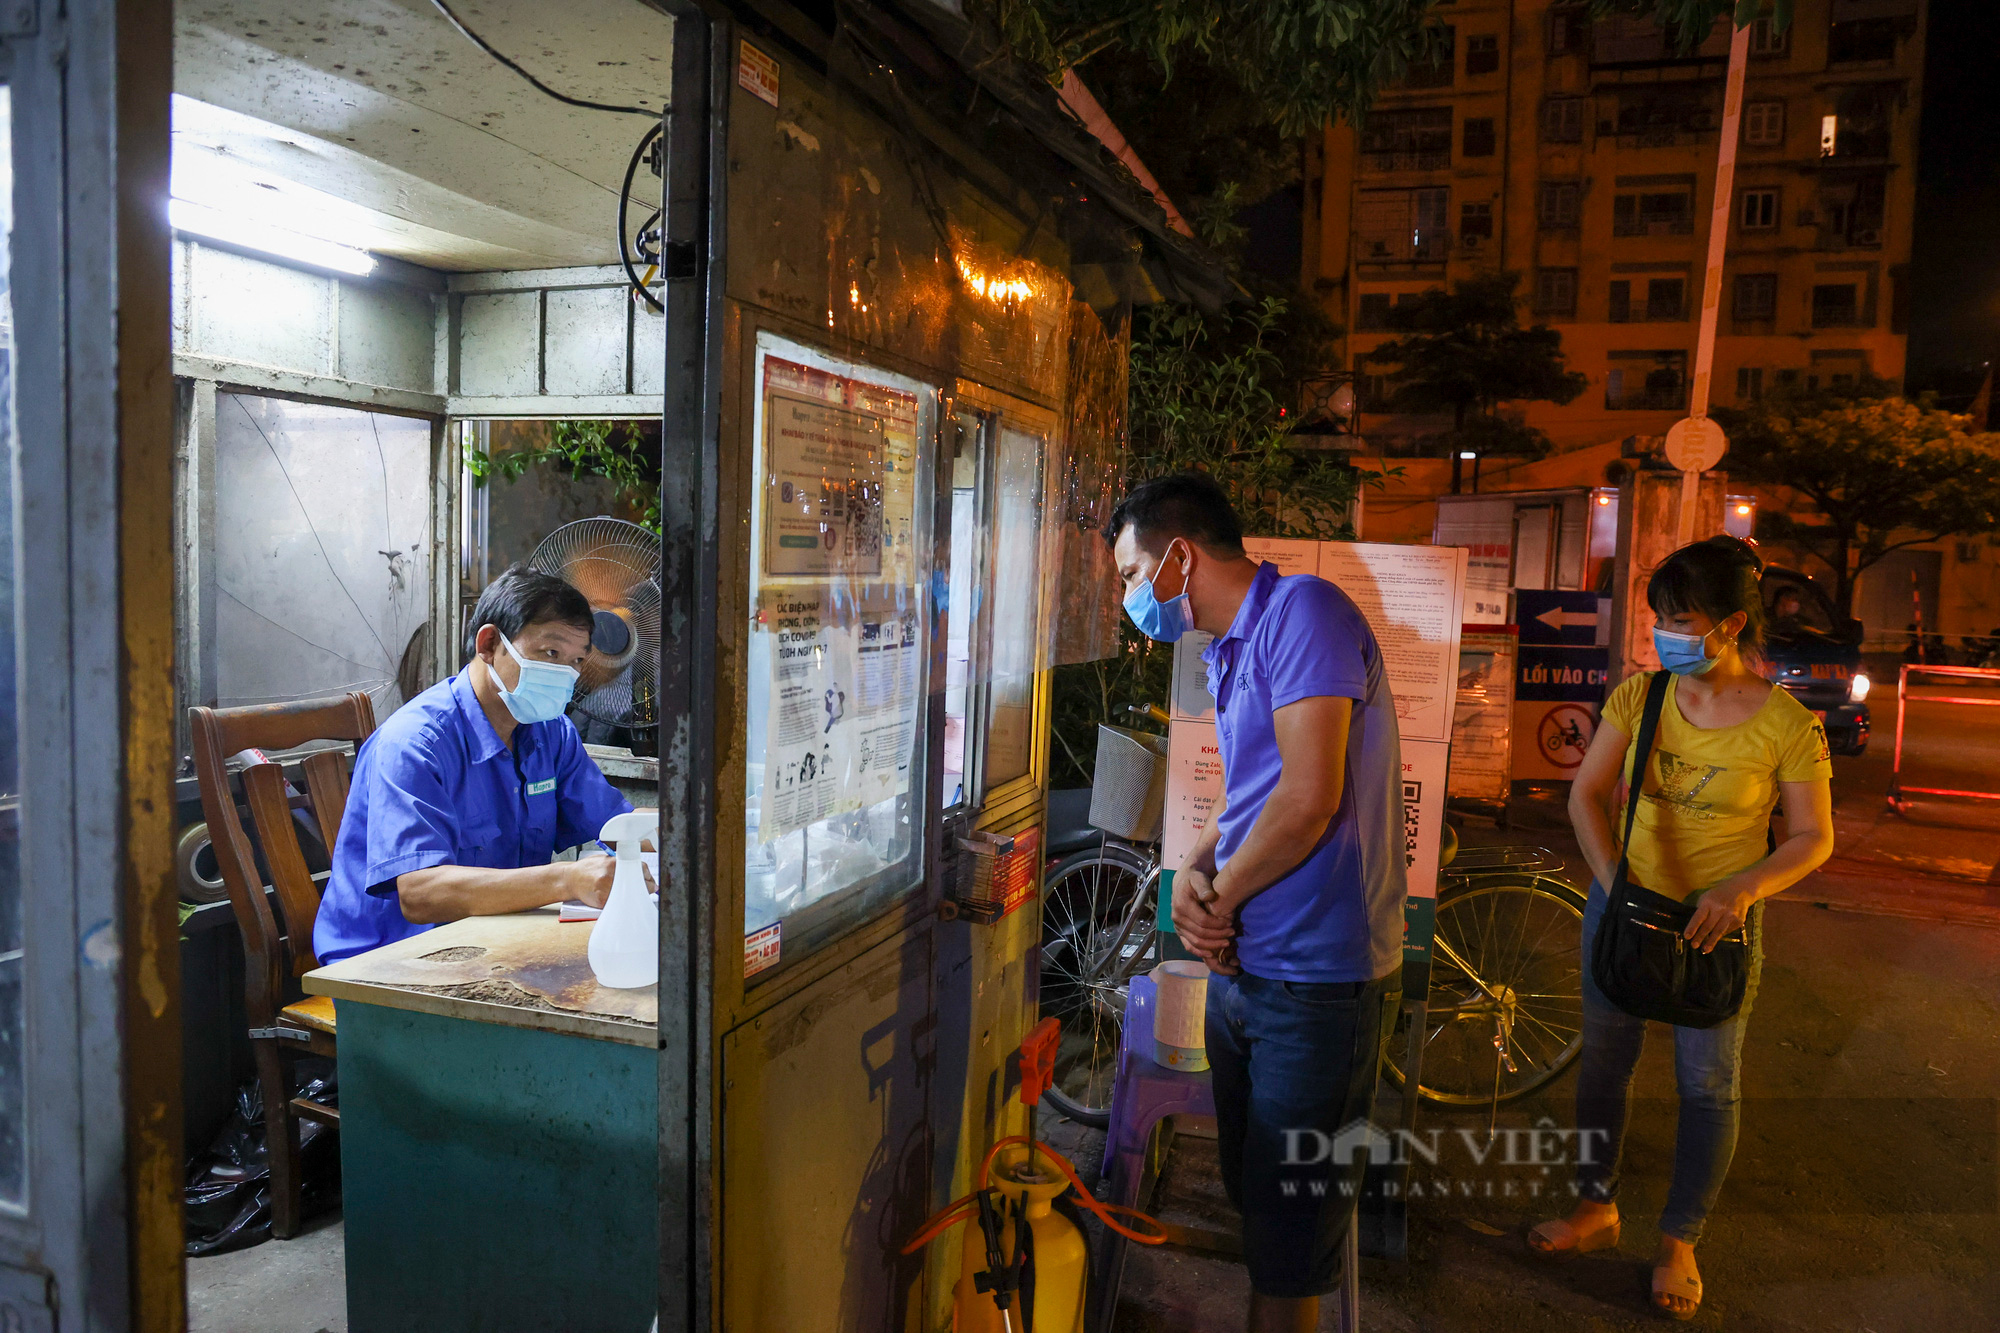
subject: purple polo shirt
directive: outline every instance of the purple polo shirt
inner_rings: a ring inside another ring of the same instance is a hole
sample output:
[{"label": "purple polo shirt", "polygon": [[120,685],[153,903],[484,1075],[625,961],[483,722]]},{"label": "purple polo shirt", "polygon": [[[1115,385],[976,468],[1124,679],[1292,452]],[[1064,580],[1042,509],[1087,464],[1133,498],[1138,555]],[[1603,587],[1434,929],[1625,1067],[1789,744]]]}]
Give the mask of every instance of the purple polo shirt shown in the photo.
[{"label": "purple polo shirt", "polygon": [[1225,865],[1247,836],[1279,780],[1282,765],[1274,734],[1274,711],[1309,697],[1334,696],[1353,700],[1341,805],[1324,834],[1291,871],[1249,900],[1242,910],[1236,955],[1244,972],[1267,979],[1312,982],[1363,981],[1387,975],[1401,963],[1406,872],[1402,835],[1401,766],[1398,723],[1379,648],[1365,617],[1340,588],[1311,574],[1280,577],[1276,565],[1263,563],[1228,632],[1205,649],[1224,774],[1226,809],[1219,819],[1218,866]]}]

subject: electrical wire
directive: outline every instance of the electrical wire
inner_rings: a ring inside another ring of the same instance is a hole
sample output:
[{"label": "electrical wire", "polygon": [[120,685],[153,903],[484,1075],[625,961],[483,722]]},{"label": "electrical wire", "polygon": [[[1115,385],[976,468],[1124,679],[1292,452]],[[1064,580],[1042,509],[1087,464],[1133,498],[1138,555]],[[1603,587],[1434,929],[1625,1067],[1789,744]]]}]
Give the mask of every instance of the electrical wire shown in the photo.
[{"label": "electrical wire", "polygon": [[660,239],[663,243],[663,210],[656,209],[641,227],[632,247],[650,266],[644,278],[637,273],[632,255],[627,244],[627,217],[633,182],[640,164],[653,144],[662,135],[662,126],[656,123],[642,138],[632,155],[623,177],[618,203],[617,234],[621,264],[633,291],[654,311],[664,313],[663,301],[653,295],[648,286],[661,258],[661,246],[657,246],[648,254],[645,240],[657,222],[662,226]]},{"label": "electrical wire", "polygon": [[526,69],[496,49],[465,24],[443,0],[431,0],[435,8],[465,37],[490,57],[517,74],[544,94],[567,105],[585,109],[643,116],[657,121],[663,112],[632,106],[602,103],[573,97],[551,88]]}]

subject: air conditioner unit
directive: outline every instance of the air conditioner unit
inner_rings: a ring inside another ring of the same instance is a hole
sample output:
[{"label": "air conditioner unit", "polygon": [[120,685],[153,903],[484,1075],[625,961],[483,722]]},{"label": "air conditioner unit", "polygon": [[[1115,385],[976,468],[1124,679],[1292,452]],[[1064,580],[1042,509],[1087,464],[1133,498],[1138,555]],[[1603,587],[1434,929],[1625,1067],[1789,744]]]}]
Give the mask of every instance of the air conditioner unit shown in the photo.
[{"label": "air conditioner unit", "polygon": [[1461,246],[1468,250],[1475,250],[1481,248],[1485,238],[1477,234],[1466,234],[1461,237]]}]

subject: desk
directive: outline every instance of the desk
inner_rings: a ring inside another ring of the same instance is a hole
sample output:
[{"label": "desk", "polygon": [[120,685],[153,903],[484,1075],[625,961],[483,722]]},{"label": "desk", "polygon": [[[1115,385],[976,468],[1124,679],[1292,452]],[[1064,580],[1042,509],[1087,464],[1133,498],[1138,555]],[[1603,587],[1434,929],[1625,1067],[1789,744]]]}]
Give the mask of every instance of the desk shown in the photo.
[{"label": "desk", "polygon": [[336,1000],[349,1325],[369,1333],[509,1333],[513,1330],[647,1330],[655,1314],[657,1265],[657,989],[618,991],[598,987],[586,963],[589,923],[561,924],[554,908],[508,916],[469,918],[308,973],[303,988]]}]

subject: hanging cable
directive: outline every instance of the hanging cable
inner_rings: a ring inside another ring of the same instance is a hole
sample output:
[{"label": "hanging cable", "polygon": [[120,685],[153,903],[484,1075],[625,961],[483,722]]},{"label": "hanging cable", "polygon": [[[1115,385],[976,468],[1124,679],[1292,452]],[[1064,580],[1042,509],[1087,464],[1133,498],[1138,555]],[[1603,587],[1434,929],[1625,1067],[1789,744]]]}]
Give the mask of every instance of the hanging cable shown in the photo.
[{"label": "hanging cable", "polygon": [[656,120],[660,119],[662,112],[633,106],[601,103],[573,97],[551,88],[526,69],[493,47],[465,24],[443,0],[431,0],[435,7],[460,33],[489,56],[524,79],[541,92],[565,104],[584,109],[643,116]]},{"label": "hanging cable", "polygon": [[[639,166],[662,133],[662,127],[656,123],[643,137],[634,151],[624,174],[619,196],[617,226],[619,254],[622,266],[633,291],[655,312],[664,312],[664,304],[648,290],[652,274],[659,264],[664,230],[663,210],[656,209],[642,226],[628,249],[627,219],[633,181]],[[637,272],[632,253],[650,265],[644,278]],[[648,250],[648,238],[654,242]]]}]

